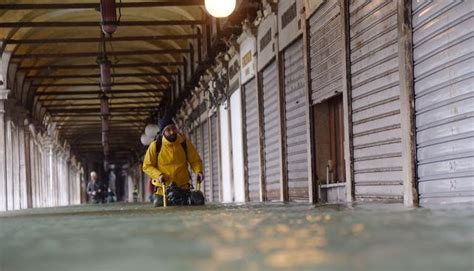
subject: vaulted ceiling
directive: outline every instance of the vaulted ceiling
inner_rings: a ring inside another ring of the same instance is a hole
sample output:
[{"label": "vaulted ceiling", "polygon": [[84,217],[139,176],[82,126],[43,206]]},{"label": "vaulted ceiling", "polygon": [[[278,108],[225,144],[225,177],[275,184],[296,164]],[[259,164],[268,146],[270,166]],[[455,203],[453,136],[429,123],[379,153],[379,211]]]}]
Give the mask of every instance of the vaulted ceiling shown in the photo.
[{"label": "vaulted ceiling", "polygon": [[[100,73],[99,66],[96,62],[102,43],[100,23],[99,1],[63,0],[0,0],[0,43],[3,39],[2,50],[13,52],[11,63],[18,64],[18,72],[24,72],[31,85],[26,96],[29,97],[24,105],[37,119],[46,113],[56,123],[61,137],[69,141],[73,150],[77,153],[101,153],[100,84]],[[183,70],[184,61],[191,59],[190,44],[201,38],[198,30],[204,22],[203,0],[160,1],[146,2],[134,0],[117,1],[120,23],[113,37],[105,40],[107,54],[112,63],[112,89],[109,96],[110,113],[110,141],[112,161],[124,159],[131,155],[132,148],[136,147],[150,113],[158,109],[172,83],[177,80],[178,69]]]}]

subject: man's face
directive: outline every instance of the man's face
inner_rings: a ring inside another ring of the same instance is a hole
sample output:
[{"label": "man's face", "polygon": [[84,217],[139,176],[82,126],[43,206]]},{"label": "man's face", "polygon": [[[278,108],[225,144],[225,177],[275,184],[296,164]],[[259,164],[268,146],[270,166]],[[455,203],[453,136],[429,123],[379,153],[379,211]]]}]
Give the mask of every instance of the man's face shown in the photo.
[{"label": "man's face", "polygon": [[94,173],[91,174],[91,179],[92,181],[96,181],[97,179],[97,175]]},{"label": "man's face", "polygon": [[175,125],[170,125],[166,126],[164,131],[163,134],[164,136],[168,141],[173,142],[177,139],[177,135],[178,133],[177,129]]}]

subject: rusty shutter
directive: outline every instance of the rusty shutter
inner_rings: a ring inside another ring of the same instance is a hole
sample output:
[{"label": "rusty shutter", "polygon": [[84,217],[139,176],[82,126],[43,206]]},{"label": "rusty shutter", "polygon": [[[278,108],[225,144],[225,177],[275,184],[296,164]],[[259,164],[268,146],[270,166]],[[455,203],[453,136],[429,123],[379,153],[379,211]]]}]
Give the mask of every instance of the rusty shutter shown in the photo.
[{"label": "rusty shutter", "polygon": [[354,166],[355,195],[357,200],[391,199],[402,200],[403,189],[401,147],[400,98],[398,48],[397,1],[375,0],[377,1],[352,1],[350,5],[350,36],[351,64],[353,148]]},{"label": "rusty shutter", "polygon": [[264,142],[265,172],[265,179],[266,199],[272,201],[281,199],[280,170],[280,148],[279,144],[280,130],[280,121],[278,109],[279,99],[277,65],[275,60],[273,60],[268,66],[263,69],[262,74],[263,104],[263,111],[264,121],[263,125],[264,129]]},{"label": "rusty shutter", "polygon": [[246,147],[247,160],[246,162],[247,174],[246,178],[248,182],[249,198],[250,201],[260,201],[260,170],[259,147],[259,126],[257,100],[257,83],[255,78],[254,78],[244,85],[245,105],[245,125]]},{"label": "rusty shutter", "polygon": [[310,35],[311,91],[312,103],[317,104],[339,93],[342,93],[343,88],[342,83],[343,60],[342,57],[342,32],[340,8],[336,0],[331,0],[322,5],[318,11],[309,19],[310,31]]},{"label": "rusty shutter", "polygon": [[305,82],[303,46],[303,41],[301,38],[284,50],[284,82],[285,94],[286,152],[289,200],[309,200],[308,177],[308,151],[307,138],[308,128],[306,124],[306,109]]},{"label": "rusty shutter", "polygon": [[413,1],[413,31],[416,129],[419,196],[420,204],[463,202],[472,202],[474,198],[474,46],[473,30],[474,20],[473,14],[474,1]]},{"label": "rusty shutter", "polygon": [[208,202],[210,199],[211,194],[210,191],[210,174],[210,166],[209,135],[209,123],[207,120],[202,123],[203,146],[203,157],[202,155],[204,169],[204,173],[205,179],[204,184],[202,189],[203,189],[206,199]]},{"label": "rusty shutter", "polygon": [[219,194],[220,192],[219,164],[219,151],[218,147],[219,143],[218,134],[218,124],[217,113],[210,117],[210,132],[211,130],[210,139],[211,143],[212,141],[211,148],[211,165],[210,170],[211,168],[212,186],[212,202],[218,202],[220,198]]}]

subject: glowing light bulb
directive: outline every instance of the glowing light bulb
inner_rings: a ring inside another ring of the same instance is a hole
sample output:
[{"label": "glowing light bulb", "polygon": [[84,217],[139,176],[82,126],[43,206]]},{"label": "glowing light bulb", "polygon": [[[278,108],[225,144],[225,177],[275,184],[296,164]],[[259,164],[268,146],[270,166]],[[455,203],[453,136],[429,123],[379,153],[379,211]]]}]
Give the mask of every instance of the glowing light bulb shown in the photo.
[{"label": "glowing light bulb", "polygon": [[219,18],[226,17],[230,15],[235,10],[236,4],[236,0],[205,0],[205,6],[207,11],[213,16]]}]

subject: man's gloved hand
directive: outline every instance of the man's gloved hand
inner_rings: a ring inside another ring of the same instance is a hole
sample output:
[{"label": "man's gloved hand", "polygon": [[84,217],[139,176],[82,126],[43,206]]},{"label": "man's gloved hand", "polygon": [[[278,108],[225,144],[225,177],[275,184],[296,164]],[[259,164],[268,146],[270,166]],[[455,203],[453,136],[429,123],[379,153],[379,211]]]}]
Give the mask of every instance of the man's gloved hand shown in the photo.
[{"label": "man's gloved hand", "polygon": [[162,185],[165,184],[165,180],[166,178],[164,174],[161,174],[159,177],[159,181]]},{"label": "man's gloved hand", "polygon": [[197,175],[197,182],[200,183],[204,181],[204,176],[203,172],[199,172]]}]

